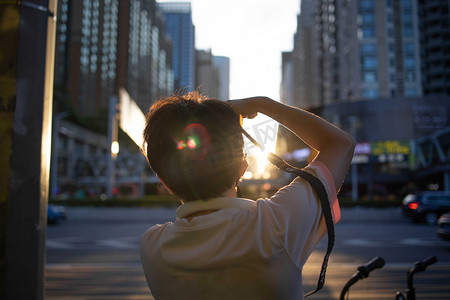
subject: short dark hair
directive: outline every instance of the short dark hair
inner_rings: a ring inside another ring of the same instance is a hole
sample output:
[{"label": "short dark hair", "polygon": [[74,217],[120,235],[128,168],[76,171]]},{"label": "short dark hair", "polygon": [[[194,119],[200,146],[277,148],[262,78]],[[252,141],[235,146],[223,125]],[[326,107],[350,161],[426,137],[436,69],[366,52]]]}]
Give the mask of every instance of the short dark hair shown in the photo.
[{"label": "short dark hair", "polygon": [[199,199],[206,199],[219,196],[238,182],[240,168],[243,158],[243,149],[244,143],[240,125],[240,117],[226,102],[201,97],[197,91],[191,93],[164,98],[157,101],[151,106],[146,116],[146,125],[144,131],[144,147],[148,161],[151,167],[160,178],[177,196],[186,201],[191,201]]}]

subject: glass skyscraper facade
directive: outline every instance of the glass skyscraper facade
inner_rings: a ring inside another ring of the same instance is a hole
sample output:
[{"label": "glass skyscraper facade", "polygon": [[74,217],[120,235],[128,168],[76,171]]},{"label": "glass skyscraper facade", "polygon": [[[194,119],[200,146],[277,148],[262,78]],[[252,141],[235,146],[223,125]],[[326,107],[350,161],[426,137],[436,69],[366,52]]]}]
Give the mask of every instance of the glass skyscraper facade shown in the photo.
[{"label": "glass skyscraper facade", "polygon": [[381,97],[409,97],[421,95],[421,79],[419,49],[419,34],[418,29],[417,6],[415,0],[388,0],[384,1],[360,0],[358,9],[360,18],[360,25],[358,33],[358,38],[360,42],[360,48],[362,83],[362,98],[371,99]]},{"label": "glass skyscraper facade", "polygon": [[117,94],[119,88],[125,88],[142,110],[146,111],[153,101],[159,97],[173,94],[172,47],[172,42],[165,32],[164,20],[154,0],[82,0],[78,1],[60,0],[58,17],[56,50],[55,55],[55,99],[63,100],[67,99],[73,108],[83,115],[94,115],[97,111],[106,109],[110,97]]},{"label": "glass skyscraper facade", "polygon": [[127,42],[127,53],[125,54],[127,58],[126,73],[122,74],[122,81],[121,85],[126,88],[128,92],[140,107],[142,111],[147,111],[152,102],[162,96],[173,94],[174,82],[171,58],[172,56],[172,43],[169,36],[166,34],[164,21],[162,15],[159,11],[155,1],[139,0],[130,0],[129,8],[129,13],[123,16],[124,23],[128,24],[127,38],[120,42]]},{"label": "glass skyscraper facade", "polygon": [[313,107],[343,102],[394,97],[416,97],[422,95],[422,88],[420,56],[418,9],[416,0],[361,0],[357,1],[337,0],[302,0],[302,7],[298,22],[297,32],[294,38],[293,62],[294,68],[294,102],[301,107]]},{"label": "glass skyscraper facade", "polygon": [[55,76],[56,98],[64,92],[75,108],[86,113],[93,112],[106,105],[110,96],[114,91],[116,74],[117,52],[118,4],[119,0],[86,0],[78,1],[60,0],[57,30],[57,37],[55,57]]},{"label": "glass skyscraper facade", "polygon": [[192,20],[192,12],[190,3],[166,2],[168,3],[157,3],[165,18],[167,33],[171,37],[173,44],[173,50],[172,63],[174,75],[174,85],[176,90],[191,91],[195,89],[195,29]]},{"label": "glass skyscraper facade", "polygon": [[450,95],[450,0],[419,0],[419,23],[421,51],[422,81],[424,95]]}]

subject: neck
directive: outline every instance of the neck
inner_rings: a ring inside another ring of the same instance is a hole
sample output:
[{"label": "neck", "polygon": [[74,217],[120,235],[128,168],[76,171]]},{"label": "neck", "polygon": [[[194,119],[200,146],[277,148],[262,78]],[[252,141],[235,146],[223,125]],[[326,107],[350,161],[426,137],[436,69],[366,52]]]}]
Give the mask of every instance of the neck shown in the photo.
[{"label": "neck", "polygon": [[236,193],[237,191],[236,187],[233,186],[233,187],[229,189],[222,194],[223,197],[227,197],[232,198],[236,197]]},{"label": "neck", "polygon": [[[225,191],[225,192],[218,196],[219,197],[235,198],[236,196],[237,191],[236,187],[233,187],[229,189]],[[183,200],[182,200],[179,201],[183,204],[187,202]]]}]

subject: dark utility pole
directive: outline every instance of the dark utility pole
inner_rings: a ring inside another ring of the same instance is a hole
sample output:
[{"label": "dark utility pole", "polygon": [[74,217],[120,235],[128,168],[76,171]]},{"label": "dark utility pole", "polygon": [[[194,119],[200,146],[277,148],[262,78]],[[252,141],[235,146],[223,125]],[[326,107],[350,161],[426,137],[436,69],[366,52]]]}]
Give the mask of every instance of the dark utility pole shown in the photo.
[{"label": "dark utility pole", "polygon": [[32,1],[0,1],[0,67],[1,71],[0,84],[0,159],[0,202],[1,206],[0,251],[0,299],[17,299],[44,300],[45,244],[48,188],[51,147],[54,55],[56,20],[56,0],[34,0]]}]

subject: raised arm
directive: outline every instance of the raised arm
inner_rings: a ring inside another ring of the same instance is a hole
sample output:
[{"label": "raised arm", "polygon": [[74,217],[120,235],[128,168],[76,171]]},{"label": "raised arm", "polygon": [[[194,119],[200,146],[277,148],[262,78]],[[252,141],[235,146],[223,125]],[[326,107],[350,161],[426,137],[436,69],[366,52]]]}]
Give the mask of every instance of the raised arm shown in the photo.
[{"label": "raised arm", "polygon": [[273,100],[267,97],[254,97],[229,101],[227,102],[238,113],[244,117],[251,118],[255,117],[258,112],[266,115],[288,128],[309,146],[319,152],[315,159],[325,165],[330,171],[334,179],[336,191],[339,191],[348,170],[354,152],[355,142],[351,135],[342,130],[321,118],[304,110],[286,105]]}]

